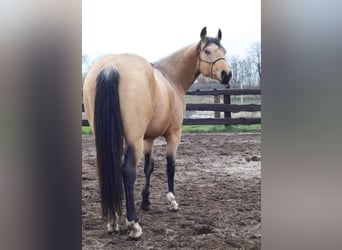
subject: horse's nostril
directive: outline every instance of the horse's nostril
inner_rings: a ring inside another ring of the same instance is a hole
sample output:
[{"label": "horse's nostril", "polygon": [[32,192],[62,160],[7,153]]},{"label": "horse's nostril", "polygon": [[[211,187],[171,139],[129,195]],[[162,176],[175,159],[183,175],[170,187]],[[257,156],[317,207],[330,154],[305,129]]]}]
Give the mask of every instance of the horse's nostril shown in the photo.
[{"label": "horse's nostril", "polygon": [[226,77],[227,77],[227,72],[223,70],[221,73],[222,80],[223,79]]}]

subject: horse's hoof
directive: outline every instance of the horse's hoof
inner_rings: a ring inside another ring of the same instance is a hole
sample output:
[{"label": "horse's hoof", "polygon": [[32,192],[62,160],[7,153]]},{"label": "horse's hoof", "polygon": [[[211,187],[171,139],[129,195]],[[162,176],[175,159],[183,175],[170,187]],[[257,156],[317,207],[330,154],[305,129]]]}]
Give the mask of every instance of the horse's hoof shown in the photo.
[{"label": "horse's hoof", "polygon": [[138,222],[130,221],[132,222],[126,221],[126,223],[128,227],[129,231],[130,229],[129,239],[133,240],[137,240],[141,237],[142,233],[142,229],[139,224]]},{"label": "horse's hoof", "polygon": [[146,211],[150,211],[151,207],[150,209],[150,205],[142,204],[141,207],[142,210]]},{"label": "horse's hoof", "polygon": [[118,224],[114,225],[110,223],[108,223],[107,226],[107,230],[108,234],[112,234],[113,232],[117,233],[115,232],[119,232],[119,228]]},{"label": "horse's hoof", "polygon": [[169,206],[169,210],[172,211],[177,211],[179,210],[178,203],[176,201],[175,197],[172,192],[168,192],[167,195],[167,199]]}]

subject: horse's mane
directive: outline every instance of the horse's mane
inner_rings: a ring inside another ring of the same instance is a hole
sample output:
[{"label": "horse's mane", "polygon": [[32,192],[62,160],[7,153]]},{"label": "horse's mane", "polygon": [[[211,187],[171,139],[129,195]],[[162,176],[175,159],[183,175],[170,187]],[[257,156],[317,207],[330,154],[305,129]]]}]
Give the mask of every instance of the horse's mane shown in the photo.
[{"label": "horse's mane", "polygon": [[[186,50],[193,46],[193,44],[186,46],[167,56],[160,59],[155,62],[152,63],[154,67],[159,68],[160,66],[164,66],[166,64],[173,63],[171,62],[176,62],[180,57],[180,55],[183,55]],[[197,50],[199,53],[200,45],[200,41],[197,45]]]},{"label": "horse's mane", "polygon": [[[176,61],[179,57],[179,55],[184,53],[184,51],[193,46],[193,44],[184,47],[169,55],[155,62],[151,63],[152,66],[159,69],[161,67],[167,63],[168,64],[171,62]],[[203,48],[203,49],[209,45],[213,43],[217,45],[219,48],[223,48],[223,47],[220,42],[217,38],[207,37],[207,40]],[[201,41],[199,41],[196,46],[196,51],[198,55],[201,50]]]}]

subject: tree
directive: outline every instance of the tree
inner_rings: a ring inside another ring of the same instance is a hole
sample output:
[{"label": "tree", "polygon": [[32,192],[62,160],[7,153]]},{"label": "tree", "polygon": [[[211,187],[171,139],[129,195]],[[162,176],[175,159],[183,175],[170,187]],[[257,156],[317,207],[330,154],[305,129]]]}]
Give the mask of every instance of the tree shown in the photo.
[{"label": "tree", "polygon": [[83,86],[84,79],[91,65],[90,59],[88,55],[84,54],[82,54],[82,84]]},{"label": "tree", "polygon": [[236,88],[240,86],[240,80],[241,80],[238,73],[240,71],[240,67],[239,63],[241,59],[237,56],[231,55],[233,56],[228,57],[227,60],[229,63],[232,73],[232,77],[230,83],[230,84],[232,88]]},{"label": "tree", "polygon": [[82,54],[82,74],[87,72],[89,69],[91,65],[91,62],[89,56],[85,54]]},{"label": "tree", "polygon": [[254,67],[258,77],[257,81],[260,86],[261,74],[261,45],[258,41],[257,43],[254,43],[251,47],[251,51],[250,49],[249,54],[252,59],[253,67]]},{"label": "tree", "polygon": [[230,84],[233,88],[237,88],[246,87],[250,88],[253,87],[260,86],[261,72],[261,62],[260,43],[254,43],[246,56],[246,57],[242,58],[238,56],[232,55],[227,58],[229,64],[232,71],[232,78]]}]

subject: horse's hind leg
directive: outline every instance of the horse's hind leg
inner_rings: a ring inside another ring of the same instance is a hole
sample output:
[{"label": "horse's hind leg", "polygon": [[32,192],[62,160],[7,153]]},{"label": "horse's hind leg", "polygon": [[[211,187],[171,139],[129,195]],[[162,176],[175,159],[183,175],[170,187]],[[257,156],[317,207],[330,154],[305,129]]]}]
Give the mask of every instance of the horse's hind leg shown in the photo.
[{"label": "horse's hind leg", "polygon": [[144,168],[145,180],[144,187],[142,193],[142,201],[141,208],[146,211],[150,211],[150,203],[151,205],[149,198],[150,193],[149,189],[150,185],[150,177],[153,172],[154,168],[153,149],[153,144],[154,140],[152,139],[148,139],[144,140],[144,160],[145,158],[144,164]]},{"label": "horse's hind leg", "polygon": [[129,236],[134,239],[139,238],[142,234],[142,230],[138,222],[138,219],[136,215],[134,197],[134,185],[136,178],[136,166],[141,157],[142,149],[142,139],[133,144],[128,143],[127,149],[125,154],[124,163],[122,170],[125,193],[126,202],[127,220],[127,225],[131,231]]},{"label": "horse's hind leg", "polygon": [[175,163],[175,158],[178,144],[179,144],[181,134],[181,130],[179,128],[179,130],[167,135],[166,137],[167,143],[167,169],[168,183],[168,187],[167,200],[169,205],[169,209],[172,211],[176,211],[179,209],[176,200],[174,193],[174,185]]}]

